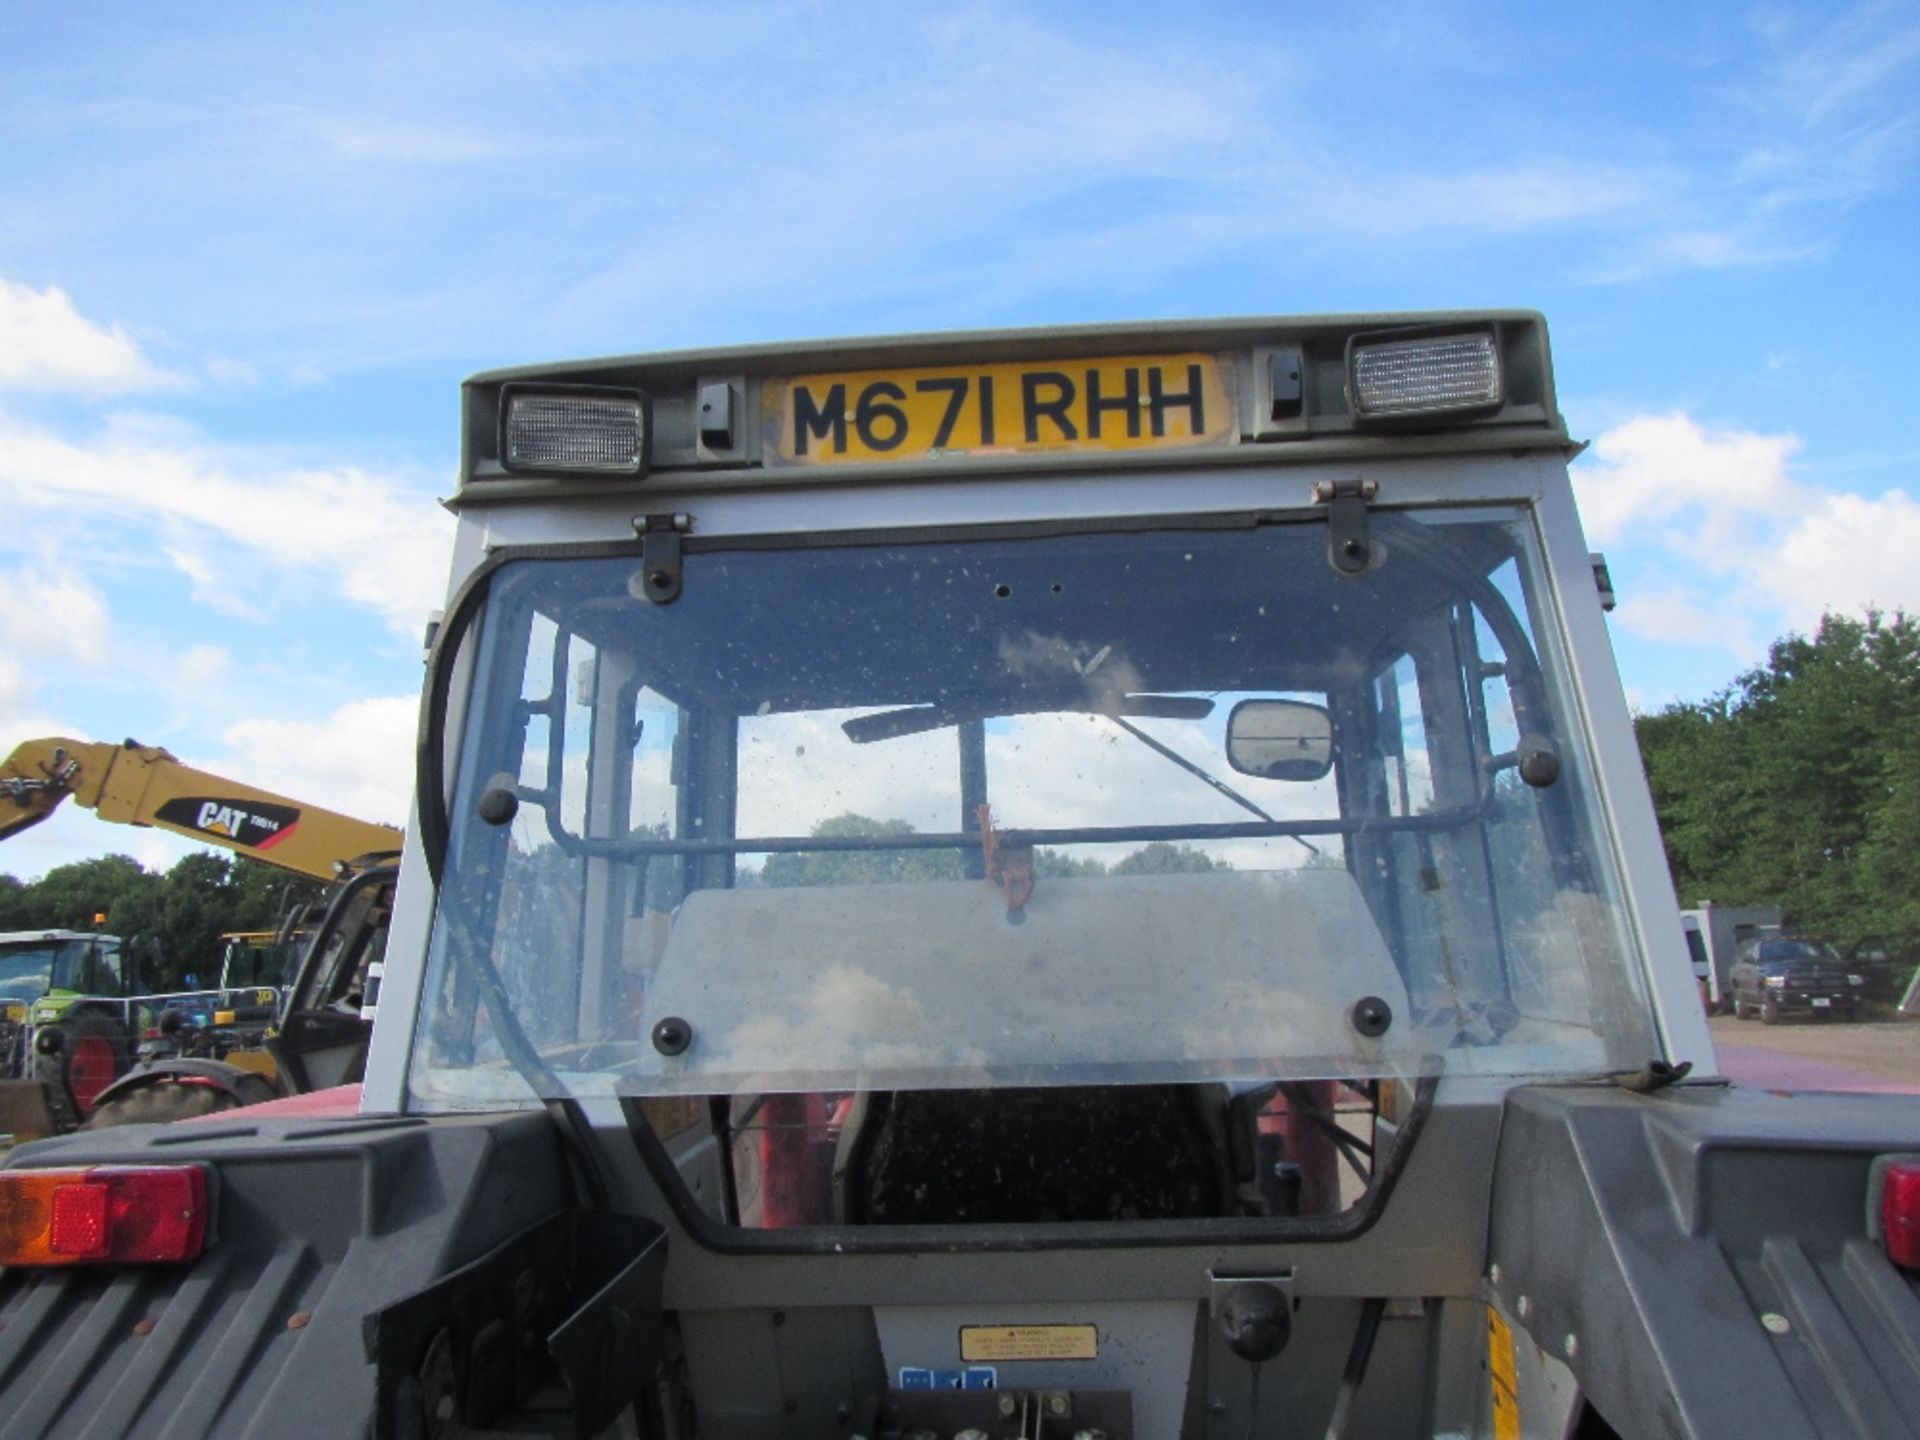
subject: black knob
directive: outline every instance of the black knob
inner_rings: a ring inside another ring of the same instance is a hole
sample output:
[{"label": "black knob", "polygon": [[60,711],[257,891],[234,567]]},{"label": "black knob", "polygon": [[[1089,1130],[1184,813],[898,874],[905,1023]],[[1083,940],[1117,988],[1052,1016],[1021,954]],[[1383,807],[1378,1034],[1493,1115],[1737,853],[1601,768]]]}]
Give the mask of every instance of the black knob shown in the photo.
[{"label": "black knob", "polygon": [[1218,1322],[1223,1336],[1235,1354],[1251,1362],[1259,1363],[1276,1357],[1289,1341],[1291,1330],[1291,1307],[1284,1293],[1271,1284],[1250,1281],[1233,1286],[1221,1301],[1218,1311]]},{"label": "black knob", "polygon": [[516,815],[519,803],[518,795],[512,788],[496,786],[485,790],[478,803],[478,812],[481,819],[489,825],[500,826],[509,823]]},{"label": "black knob", "polygon": [[1560,758],[1545,739],[1538,736],[1529,736],[1522,739],[1518,753],[1518,771],[1524,782],[1534,788],[1547,788],[1556,782],[1561,770]]},{"label": "black knob", "polygon": [[657,1051],[666,1056],[676,1056],[685,1052],[690,1046],[693,1032],[689,1022],[677,1016],[668,1016],[656,1023],[651,1032],[652,1041]]},{"label": "black knob", "polygon": [[1350,1013],[1350,1021],[1357,1033],[1366,1038],[1376,1038],[1384,1034],[1390,1027],[1393,1017],[1391,1008],[1387,1001],[1377,996],[1367,996],[1356,1002]]}]

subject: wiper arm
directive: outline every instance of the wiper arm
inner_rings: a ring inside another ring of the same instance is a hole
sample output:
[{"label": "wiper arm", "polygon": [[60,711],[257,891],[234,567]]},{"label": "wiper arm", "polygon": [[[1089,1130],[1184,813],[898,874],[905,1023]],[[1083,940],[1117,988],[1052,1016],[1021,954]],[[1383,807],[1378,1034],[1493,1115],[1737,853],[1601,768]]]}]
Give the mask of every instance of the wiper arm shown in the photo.
[{"label": "wiper arm", "polygon": [[[1105,717],[1155,752],[1202,781],[1237,805],[1269,823],[1279,823],[1276,818],[1260,806],[1179,753],[1121,717],[1112,715]],[[1302,836],[1292,835],[1294,839],[1316,856],[1322,853]]]},{"label": "wiper arm", "polygon": [[850,741],[863,744],[936,730],[968,721],[1022,714],[1071,713],[1103,714],[1112,719],[1119,715],[1174,719],[1205,719],[1214,711],[1214,701],[1204,697],[1144,694],[1128,694],[1114,697],[1109,708],[1091,703],[1084,695],[1033,696],[1013,704],[941,704],[909,707],[854,717],[841,724]]}]

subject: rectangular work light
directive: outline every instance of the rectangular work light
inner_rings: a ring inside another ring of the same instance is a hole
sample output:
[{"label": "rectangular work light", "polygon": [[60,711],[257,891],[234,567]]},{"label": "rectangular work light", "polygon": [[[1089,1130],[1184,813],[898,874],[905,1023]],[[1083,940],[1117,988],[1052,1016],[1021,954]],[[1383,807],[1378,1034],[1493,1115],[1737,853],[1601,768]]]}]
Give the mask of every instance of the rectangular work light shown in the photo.
[{"label": "rectangular work light", "polygon": [[645,474],[650,454],[650,408],[647,396],[641,391],[591,388],[525,388],[508,386],[503,395],[500,456],[506,470],[636,476]]},{"label": "rectangular work light", "polygon": [[1349,348],[1349,390],[1357,418],[1388,419],[1436,416],[1498,408],[1503,398],[1501,367],[1493,334],[1486,331],[1368,341],[1357,337]]},{"label": "rectangular work light", "polygon": [[195,1165],[92,1168],[0,1171],[0,1267],[38,1267],[89,1264],[175,1263],[195,1259],[203,1252],[208,1234],[210,1209],[206,1168]]}]

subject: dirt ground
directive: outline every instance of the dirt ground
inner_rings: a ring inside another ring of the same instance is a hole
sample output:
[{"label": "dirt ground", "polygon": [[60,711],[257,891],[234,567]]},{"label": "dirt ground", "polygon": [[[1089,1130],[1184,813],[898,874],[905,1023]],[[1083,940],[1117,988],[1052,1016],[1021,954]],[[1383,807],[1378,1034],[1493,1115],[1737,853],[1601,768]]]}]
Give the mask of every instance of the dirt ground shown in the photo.
[{"label": "dirt ground", "polygon": [[1769,1027],[1756,1020],[1740,1021],[1726,1015],[1711,1017],[1710,1028],[1724,1068],[1738,1080],[1743,1069],[1766,1064],[1768,1056],[1780,1057],[1784,1074],[1806,1073],[1813,1066],[1832,1069],[1838,1080],[1856,1072],[1865,1080],[1920,1087],[1920,1019],[1903,1019],[1889,1010],[1874,1018],[1848,1023],[1797,1017]]}]

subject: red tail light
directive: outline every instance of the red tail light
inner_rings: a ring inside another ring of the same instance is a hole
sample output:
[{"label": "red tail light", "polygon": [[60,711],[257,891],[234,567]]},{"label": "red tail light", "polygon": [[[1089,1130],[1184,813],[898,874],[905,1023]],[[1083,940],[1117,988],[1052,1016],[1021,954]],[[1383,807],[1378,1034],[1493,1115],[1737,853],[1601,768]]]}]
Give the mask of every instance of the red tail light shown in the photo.
[{"label": "red tail light", "polygon": [[1920,1268],[1920,1160],[1909,1158],[1886,1163],[1883,1173],[1879,1215],[1881,1232],[1888,1255],[1895,1265],[1911,1270]]},{"label": "red tail light", "polygon": [[0,1173],[0,1266],[56,1266],[86,1263],[172,1263],[196,1259],[205,1248],[210,1208],[205,1167],[189,1165],[139,1168],[100,1167],[66,1170],[14,1170]]}]

